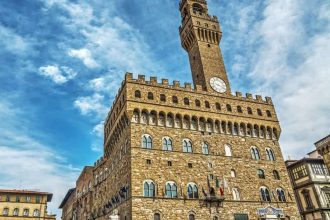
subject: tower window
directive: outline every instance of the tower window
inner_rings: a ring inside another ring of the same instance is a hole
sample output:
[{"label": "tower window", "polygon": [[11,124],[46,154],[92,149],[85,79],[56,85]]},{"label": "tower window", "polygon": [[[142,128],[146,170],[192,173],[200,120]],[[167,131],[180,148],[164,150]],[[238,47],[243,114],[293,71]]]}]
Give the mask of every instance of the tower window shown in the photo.
[{"label": "tower window", "polygon": [[168,166],[172,166],[172,161],[168,161]]},{"label": "tower window", "polygon": [[205,106],[206,108],[210,108],[210,105],[208,101],[205,101]]},{"label": "tower window", "polygon": [[192,5],[193,11],[193,13],[198,13],[202,14],[203,12],[203,7],[199,4],[195,3]]},{"label": "tower window", "polygon": [[215,104],[217,110],[221,110],[221,105],[218,103]]},{"label": "tower window", "polygon": [[137,98],[141,98],[141,92],[138,90],[136,90],[135,93],[135,97]]},{"label": "tower window", "polygon": [[249,106],[247,109],[248,114],[252,115],[253,113],[251,108]]},{"label": "tower window", "polygon": [[201,105],[200,101],[199,100],[195,100],[195,103],[196,107],[200,107]]},{"label": "tower window", "polygon": [[184,99],[184,103],[185,105],[189,105],[189,100],[186,96]]},{"label": "tower window", "polygon": [[268,109],[266,112],[267,116],[268,117],[272,117],[271,113]]},{"label": "tower window", "polygon": [[154,98],[153,93],[152,92],[148,92],[148,98],[149,100],[153,100]]},{"label": "tower window", "polygon": [[146,160],[146,164],[151,165],[151,161],[152,160],[148,159]]},{"label": "tower window", "polygon": [[160,101],[165,102],[166,100],[166,96],[164,94],[160,94]]},{"label": "tower window", "polygon": [[263,170],[262,169],[258,169],[257,172],[259,178],[261,179],[265,179],[265,175]]},{"label": "tower window", "polygon": [[262,116],[262,111],[259,109],[257,109],[257,112],[259,116]]},{"label": "tower window", "polygon": [[232,112],[232,108],[231,105],[227,104],[226,107],[228,112]]},{"label": "tower window", "polygon": [[188,168],[192,168],[193,167],[192,163],[188,163]]},{"label": "tower window", "polygon": [[237,106],[237,112],[239,113],[243,113],[242,108],[241,106]]},{"label": "tower window", "polygon": [[152,181],[148,180],[144,182],[144,197],[155,197],[155,185]]},{"label": "tower window", "polygon": [[177,96],[173,96],[172,98],[172,102],[176,104],[178,103],[178,99]]}]

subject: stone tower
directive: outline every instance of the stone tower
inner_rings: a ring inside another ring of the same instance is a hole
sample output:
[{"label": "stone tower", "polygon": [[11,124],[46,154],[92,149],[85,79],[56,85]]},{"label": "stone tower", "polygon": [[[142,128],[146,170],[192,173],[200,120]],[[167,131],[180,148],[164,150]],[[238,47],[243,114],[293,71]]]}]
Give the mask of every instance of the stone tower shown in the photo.
[{"label": "stone tower", "polygon": [[182,24],[179,29],[182,47],[188,52],[194,84],[196,86],[200,86],[205,90],[209,92],[216,92],[226,94],[231,94],[230,86],[219,45],[221,40],[222,34],[219,22],[216,16],[210,16],[208,13],[208,6],[205,0],[196,1],[192,0],[185,0],[180,3],[179,7],[182,19]]},{"label": "stone tower", "polygon": [[322,139],[316,142],[315,145],[318,151],[323,157],[324,161],[326,165],[330,172],[330,134]]}]

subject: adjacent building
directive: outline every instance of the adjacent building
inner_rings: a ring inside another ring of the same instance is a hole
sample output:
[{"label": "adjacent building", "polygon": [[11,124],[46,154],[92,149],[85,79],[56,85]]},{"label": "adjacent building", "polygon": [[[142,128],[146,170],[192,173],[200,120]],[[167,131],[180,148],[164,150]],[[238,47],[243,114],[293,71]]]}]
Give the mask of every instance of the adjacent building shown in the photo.
[{"label": "adjacent building", "polygon": [[22,190],[12,190],[0,189],[0,219],[3,220],[56,220],[56,215],[48,215],[47,210],[47,203],[51,202],[53,194],[49,193],[36,191]]},{"label": "adjacent building", "polygon": [[[242,95],[239,91],[233,95],[219,46],[222,34],[218,18],[208,14],[208,6],[206,0],[182,0],[179,5],[182,21],[179,31],[182,47],[188,52],[194,85],[188,83],[180,84],[179,80],[171,83],[165,78],[159,82],[155,76],[147,79],[141,74],[135,79],[131,73],[127,73],[104,124],[104,155],[91,168],[93,181],[77,181],[73,215],[75,219],[95,219],[99,220],[112,219],[133,220],[188,219],[215,220],[280,219],[299,220],[298,210],[278,140],[281,134],[281,129],[271,97],[262,98],[258,95],[254,97],[250,94]],[[66,200],[63,205],[70,206]]]},{"label": "adjacent building", "polygon": [[75,203],[76,197],[76,193],[75,193],[76,188],[71,188],[73,189],[69,189],[63,200],[60,205],[59,208],[62,209],[62,215],[61,219],[64,220],[72,220],[77,219],[74,215],[75,211],[74,206],[75,208],[76,202]]},{"label": "adjacent building", "polygon": [[329,135],[324,138],[316,142],[315,145],[320,155],[322,155],[325,163],[329,171],[330,169],[330,135]]},{"label": "adjacent building", "polygon": [[300,160],[292,160],[286,161],[287,168],[291,179],[300,213],[303,220],[330,220],[330,177],[328,169],[325,165],[321,155],[316,151],[314,151],[310,153],[309,152],[308,156]]}]

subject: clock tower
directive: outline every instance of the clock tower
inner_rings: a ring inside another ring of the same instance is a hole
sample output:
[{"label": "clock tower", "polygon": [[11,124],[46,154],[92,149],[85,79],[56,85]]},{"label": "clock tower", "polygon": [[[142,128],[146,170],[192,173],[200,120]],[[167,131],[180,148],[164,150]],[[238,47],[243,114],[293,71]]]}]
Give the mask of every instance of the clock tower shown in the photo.
[{"label": "clock tower", "polygon": [[222,34],[219,22],[216,16],[210,16],[208,13],[208,9],[206,0],[182,0],[180,4],[180,9],[182,20],[182,24],[179,29],[180,33],[182,47],[188,52],[193,80],[195,87],[199,85],[205,90],[209,92],[224,94],[231,94],[230,86],[226,72],[221,52],[219,46]]}]

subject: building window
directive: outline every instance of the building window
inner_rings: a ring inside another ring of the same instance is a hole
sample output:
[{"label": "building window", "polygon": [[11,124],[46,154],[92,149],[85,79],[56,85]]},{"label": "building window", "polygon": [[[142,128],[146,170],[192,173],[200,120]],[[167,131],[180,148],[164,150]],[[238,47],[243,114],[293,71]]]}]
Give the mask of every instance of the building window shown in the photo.
[{"label": "building window", "polygon": [[35,209],[33,213],[34,218],[35,217],[39,217],[40,215],[40,211],[37,209]]},{"label": "building window", "polygon": [[227,104],[226,107],[226,108],[228,112],[232,112],[232,108],[231,105]]},{"label": "building window", "polygon": [[40,203],[41,201],[41,197],[40,196],[36,196],[36,203]]},{"label": "building window", "polygon": [[177,96],[173,96],[172,98],[172,102],[176,104],[178,103],[178,99]]},{"label": "building window", "polygon": [[239,113],[243,113],[242,108],[241,106],[237,106],[237,112]]},{"label": "building window", "polygon": [[160,214],[159,213],[155,213],[154,216],[154,220],[161,220]]},{"label": "building window", "polygon": [[280,188],[276,190],[277,192],[278,197],[278,201],[282,202],[286,202],[286,199],[285,194],[283,189]]},{"label": "building window", "polygon": [[194,152],[193,151],[192,146],[192,142],[190,140],[186,139],[184,140],[183,141],[183,152],[190,153]]},{"label": "building window", "polygon": [[148,149],[152,149],[152,139],[150,135],[143,135],[142,138],[142,148]]},{"label": "building window", "polygon": [[141,98],[141,92],[138,90],[136,90],[135,93],[135,97],[137,98]]},{"label": "building window", "polygon": [[225,156],[230,157],[232,156],[232,150],[230,145],[226,144],[225,147]]},{"label": "building window", "polygon": [[195,220],[195,215],[193,214],[189,214],[189,220]]},{"label": "building window", "polygon": [[272,150],[273,149],[267,148],[266,149],[266,156],[267,160],[271,161],[275,161],[275,156]]},{"label": "building window", "polygon": [[146,164],[151,165],[151,161],[152,160],[148,159],[146,160]]},{"label": "building window", "polygon": [[13,216],[18,216],[19,214],[19,209],[17,208],[15,208],[13,212]]},{"label": "building window", "polygon": [[26,202],[29,203],[31,201],[31,197],[29,196],[26,197]]},{"label": "building window", "polygon": [[9,212],[9,209],[8,208],[4,208],[3,211],[3,213],[2,213],[4,216],[8,216]]},{"label": "building window", "polygon": [[248,215],[246,214],[234,214],[234,220],[249,220]]},{"label": "building window", "polygon": [[311,165],[313,173],[317,175],[326,175],[328,174],[327,169],[324,164],[318,163],[312,163]]},{"label": "building window", "polygon": [[248,114],[252,115],[253,113],[251,108],[249,106],[247,109]]},{"label": "building window", "polygon": [[144,182],[144,197],[155,197],[155,184],[152,182],[154,181],[148,180]]},{"label": "building window", "polygon": [[10,196],[8,195],[6,195],[6,202],[10,202]]},{"label": "building window", "polygon": [[205,101],[205,108],[210,108],[210,105],[208,101]]},{"label": "building window", "polygon": [[330,205],[330,192],[325,192],[324,195],[325,199],[328,205],[329,203]]},{"label": "building window", "polygon": [[164,94],[160,94],[160,101],[165,102],[166,102],[166,96]]},{"label": "building window", "polygon": [[205,142],[203,142],[202,145],[202,153],[206,155],[210,154],[209,153],[209,147],[207,143]]},{"label": "building window", "polygon": [[262,169],[258,169],[257,172],[259,178],[261,179],[265,179],[265,175],[263,170]]},{"label": "building window", "polygon": [[184,99],[184,103],[185,105],[189,105],[190,103],[189,104],[189,99],[185,97]]},{"label": "building window", "polygon": [[172,142],[171,138],[167,137],[164,137],[163,140],[163,150],[168,151],[172,151],[173,149]]},{"label": "building window", "polygon": [[274,170],[273,171],[273,176],[275,180],[280,180],[280,177],[278,171]]},{"label": "building window", "polygon": [[260,156],[258,148],[255,146],[254,145],[251,149],[251,153],[252,159],[256,160],[260,160]]},{"label": "building window", "polygon": [[195,102],[196,107],[200,107],[201,105],[200,101],[196,99]]},{"label": "building window", "polygon": [[271,113],[268,109],[266,112],[267,117],[272,117]]},{"label": "building window", "polygon": [[257,109],[257,114],[260,116],[262,116],[262,111],[259,109]]},{"label": "building window", "polygon": [[29,209],[24,209],[23,212],[23,216],[29,216]]},{"label": "building window", "polygon": [[152,92],[148,92],[148,98],[149,100],[153,100],[154,98],[153,93]]},{"label": "building window", "polygon": [[168,161],[168,166],[172,166],[172,162],[170,161]]},{"label": "building window", "polygon": [[188,163],[188,168],[192,168],[193,167],[192,163]]},{"label": "building window", "polygon": [[233,200],[237,200],[236,201],[240,200],[240,196],[239,189],[237,188],[233,188],[232,190],[233,196]]},{"label": "building window", "polygon": [[235,178],[236,176],[236,174],[235,170],[232,169],[231,172],[231,177]]},{"label": "building window", "polygon": [[216,215],[215,217],[214,215],[213,220],[219,220],[219,219]]},{"label": "building window", "polygon": [[221,107],[220,103],[216,103],[215,102],[216,110],[221,110]]},{"label": "building window", "polygon": [[271,199],[268,188],[266,187],[261,187],[260,189],[260,193],[262,201],[267,202],[271,202]]},{"label": "building window", "polygon": [[166,196],[169,198],[176,198],[177,196],[177,187],[176,183],[172,182],[167,182],[166,185]]},{"label": "building window", "polygon": [[16,196],[16,202],[20,202],[20,196]]},{"label": "building window", "polygon": [[198,194],[198,189],[197,185],[193,183],[189,183],[188,186],[188,198],[193,199],[197,199],[199,197]]},{"label": "building window", "polygon": [[306,210],[308,210],[313,209],[313,205],[310,195],[309,190],[304,189],[303,191],[302,189],[302,193],[304,197],[306,205]]},{"label": "building window", "polygon": [[298,179],[304,177],[308,175],[307,173],[306,166],[304,165],[302,165],[298,167],[294,169],[293,168],[293,173],[294,179]]}]

